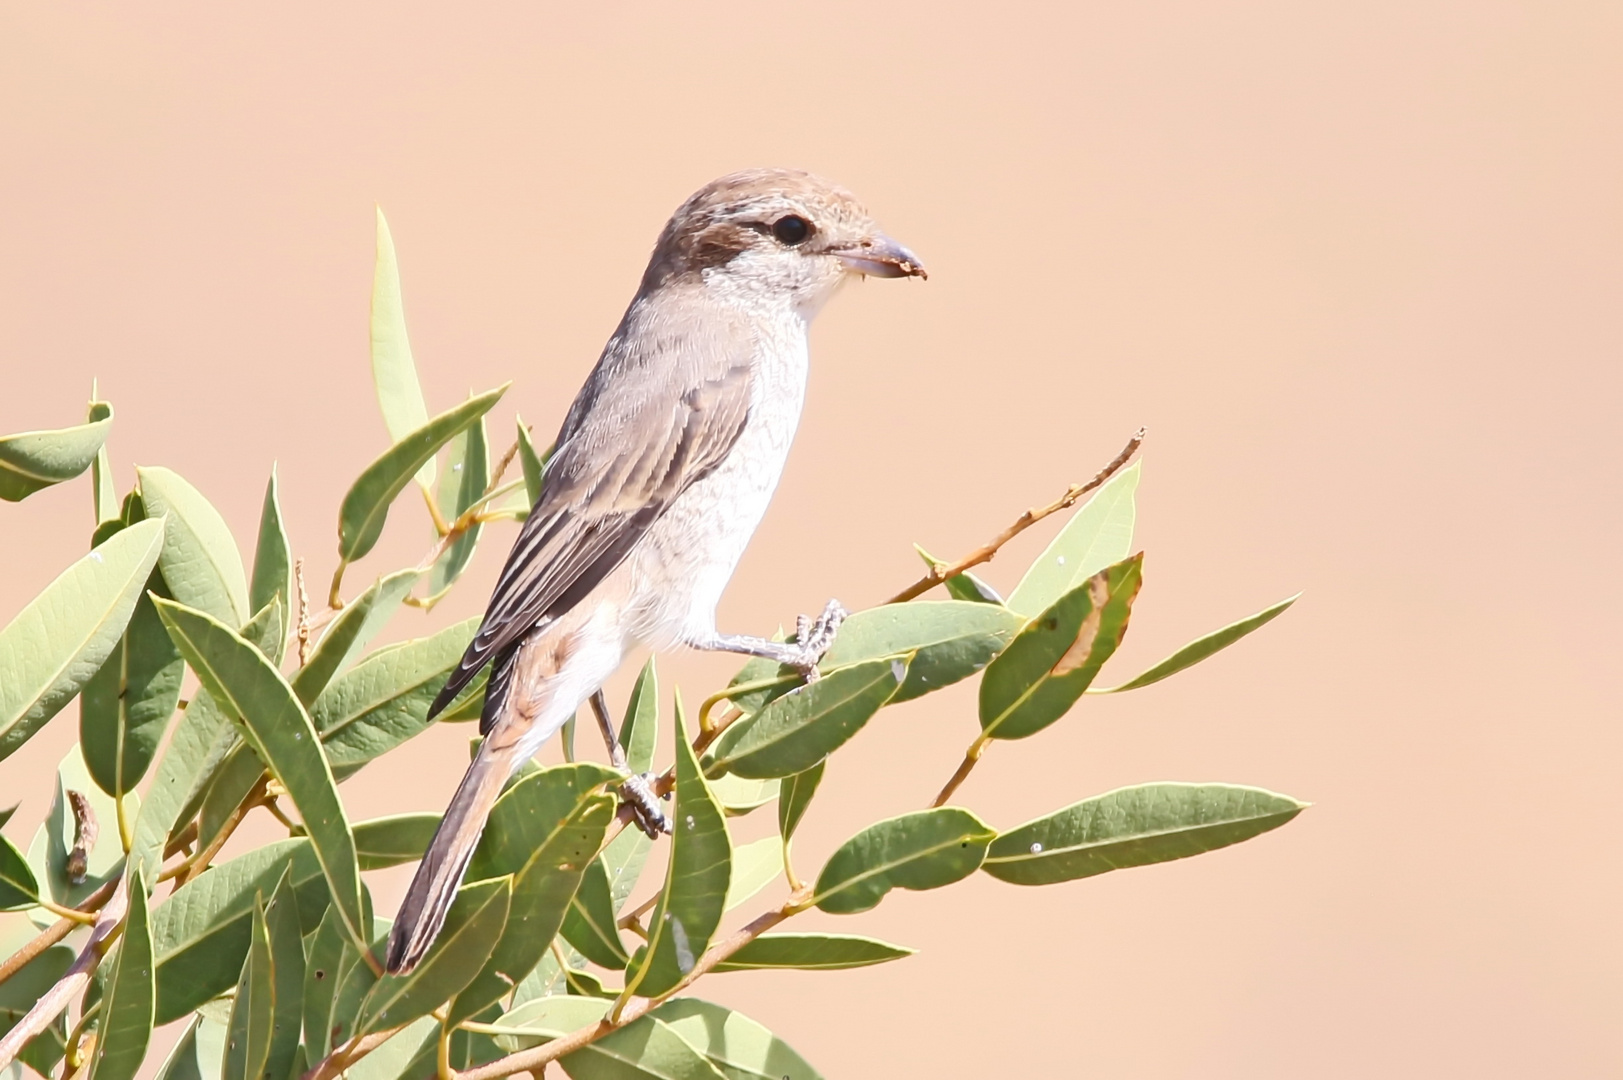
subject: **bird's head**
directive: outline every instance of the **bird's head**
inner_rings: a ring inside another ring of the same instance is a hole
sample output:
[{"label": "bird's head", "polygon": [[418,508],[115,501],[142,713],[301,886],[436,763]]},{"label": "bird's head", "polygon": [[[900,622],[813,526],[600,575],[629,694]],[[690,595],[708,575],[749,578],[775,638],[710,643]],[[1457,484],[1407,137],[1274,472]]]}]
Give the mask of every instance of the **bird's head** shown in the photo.
[{"label": "bird's head", "polygon": [[809,319],[842,282],[853,276],[925,278],[926,273],[917,256],[879,230],[865,209],[847,190],[806,172],[781,169],[761,169],[727,175],[703,187],[679,207],[661,233],[643,281],[644,291],[675,281],[701,281],[706,287],[734,292],[743,303],[789,303]]}]

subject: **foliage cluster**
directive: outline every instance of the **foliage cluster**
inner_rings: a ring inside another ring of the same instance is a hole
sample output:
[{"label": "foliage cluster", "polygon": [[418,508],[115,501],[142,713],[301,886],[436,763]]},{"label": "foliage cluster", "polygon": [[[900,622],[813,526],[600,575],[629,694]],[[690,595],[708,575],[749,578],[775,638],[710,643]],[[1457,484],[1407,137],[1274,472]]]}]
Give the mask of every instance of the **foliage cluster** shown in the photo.
[{"label": "foliage cluster", "polygon": [[[925,555],[928,573],[892,602],[851,616],[813,682],[757,659],[687,717],[679,696],[665,712],[652,659],[635,684],[618,737],[634,772],[652,768],[658,725],[674,727],[676,755],[657,786],[673,796],[674,836],[657,844],[630,827],[613,793],[621,774],[575,756],[566,730],[567,764],[522,770],[499,801],[439,941],[411,974],[385,977],[377,963],[390,920],[373,910],[365,873],[419,857],[438,820],[427,812],[351,822],[341,796],[342,781],[428,728],[426,708],[476,628],[472,619],[397,645],[369,646],[401,606],[433,607],[465,570],[489,520],[522,518],[545,482],[544,460],[521,422],[512,451],[493,463],[484,418],[504,387],[429,416],[406,338],[393,245],[380,214],[371,331],[375,385],[393,443],[358,476],[339,508],[339,567],[322,610],[310,613],[271,474],[250,569],[222,517],[197,488],[166,467],[139,468],[134,490],[118,496],[105,444],[114,410],[96,400],[84,425],[0,438],[0,498],[12,502],[89,472],[96,523],[90,548],[0,632],[0,762],[77,697],[81,739],[59,768],[55,798],[26,850],[0,835],[0,910],[27,913],[35,930],[0,943],[0,1066],[96,1080],[131,1080],[146,1058],[153,1026],[186,1019],[185,1034],[161,1068],[162,1080],[467,1078],[486,1080],[559,1062],[573,1078],[815,1078],[814,1068],[757,1021],[690,994],[700,976],[774,968],[838,970],[901,960],[911,949],[857,934],[772,932],[799,912],[864,913],[894,889],[935,890],[980,872],[1015,885],[1043,885],[1189,856],[1248,839],[1290,821],[1303,804],[1257,787],[1156,782],[1095,795],[1013,828],[998,829],[950,798],[990,744],[1038,735],[1089,694],[1135,691],[1186,669],[1279,615],[1289,600],[1207,636],[1110,690],[1092,685],[1125,634],[1141,581],[1142,554],[1130,554],[1139,466],[1119,462],[1043,511],[1029,512],[979,553],[951,565]],[[979,676],[979,729],[959,769],[929,807],[862,828],[805,879],[791,861],[791,840],[817,792],[828,760],[883,709]],[[370,553],[397,498],[414,486],[424,494],[437,539],[419,566],[383,573],[354,598],[342,597],[344,568]],[[1005,600],[968,570],[1025,525],[1074,502],[1096,488]],[[216,856],[247,814],[273,814],[287,837],[223,861]],[[728,936],[719,932],[728,914],[780,879],[789,895]],[[772,805],[779,834],[735,844],[728,822]],[[439,722],[477,717],[482,691],[476,685]],[[653,873],[663,882],[645,905],[627,907],[637,881]],[[187,668],[198,689],[180,700]],[[522,478],[501,481],[516,456]],[[916,599],[939,584],[947,599]]]}]

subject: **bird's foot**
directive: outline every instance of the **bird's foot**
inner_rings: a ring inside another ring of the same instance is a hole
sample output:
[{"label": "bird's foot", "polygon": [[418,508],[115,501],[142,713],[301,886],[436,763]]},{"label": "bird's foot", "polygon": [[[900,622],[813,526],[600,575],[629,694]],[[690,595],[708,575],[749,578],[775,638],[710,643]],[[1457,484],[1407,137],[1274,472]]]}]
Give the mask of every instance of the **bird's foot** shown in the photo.
[{"label": "bird's foot", "polygon": [[798,654],[789,664],[798,670],[807,683],[815,681],[821,676],[817,666],[832,645],[839,629],[848,614],[839,601],[831,599],[816,620],[804,615],[797,617],[796,645]]},{"label": "bird's foot", "polygon": [[631,808],[633,823],[650,838],[656,838],[662,833],[672,832],[670,822],[660,806],[660,801],[653,788],[654,773],[632,774],[620,785],[619,792],[623,803]]}]

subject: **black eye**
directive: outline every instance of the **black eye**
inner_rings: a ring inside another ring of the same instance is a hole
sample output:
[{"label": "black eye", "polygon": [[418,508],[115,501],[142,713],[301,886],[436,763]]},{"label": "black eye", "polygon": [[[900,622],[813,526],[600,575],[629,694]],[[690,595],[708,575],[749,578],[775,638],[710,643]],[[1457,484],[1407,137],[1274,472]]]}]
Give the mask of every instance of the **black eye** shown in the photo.
[{"label": "black eye", "polygon": [[786,246],[795,246],[805,241],[811,232],[811,225],[802,217],[795,215],[786,215],[775,222],[772,227],[773,237]]}]

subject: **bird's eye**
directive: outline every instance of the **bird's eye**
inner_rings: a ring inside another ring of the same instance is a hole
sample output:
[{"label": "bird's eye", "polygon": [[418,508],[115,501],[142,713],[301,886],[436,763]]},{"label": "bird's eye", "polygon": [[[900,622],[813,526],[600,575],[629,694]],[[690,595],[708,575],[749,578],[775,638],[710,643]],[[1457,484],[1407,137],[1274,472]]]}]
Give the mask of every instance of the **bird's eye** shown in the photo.
[{"label": "bird's eye", "polygon": [[791,214],[778,219],[772,226],[772,233],[777,240],[786,246],[795,246],[805,241],[812,232],[810,223],[800,216]]}]

